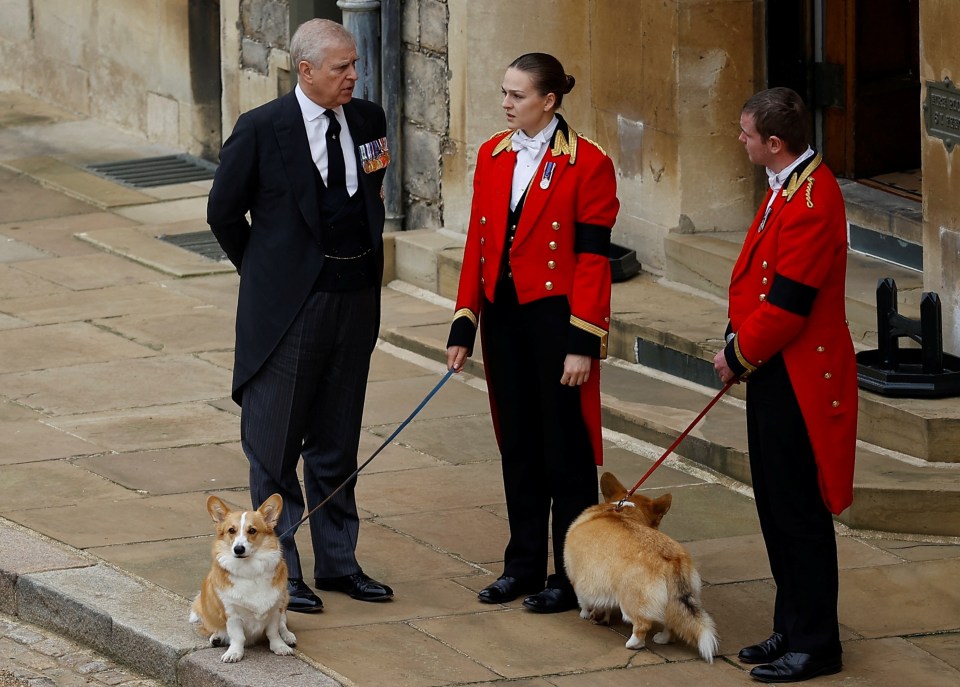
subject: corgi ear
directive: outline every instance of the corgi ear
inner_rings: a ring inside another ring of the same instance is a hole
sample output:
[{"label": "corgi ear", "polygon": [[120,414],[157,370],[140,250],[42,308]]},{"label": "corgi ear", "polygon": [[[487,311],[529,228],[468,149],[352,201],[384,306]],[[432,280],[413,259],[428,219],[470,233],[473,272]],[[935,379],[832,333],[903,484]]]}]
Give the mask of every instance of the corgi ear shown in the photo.
[{"label": "corgi ear", "polygon": [[656,518],[657,524],[661,521],[663,516],[668,512],[672,504],[672,495],[668,493],[660,497],[651,501],[651,508]]},{"label": "corgi ear", "polygon": [[213,495],[208,497],[206,508],[208,512],[215,523],[219,523],[223,521],[230,512],[230,508],[219,498]]},{"label": "corgi ear", "polygon": [[283,508],[282,497],[279,493],[275,493],[265,500],[258,510],[266,522],[271,528],[275,528],[278,522],[280,514]]},{"label": "corgi ear", "polygon": [[626,489],[613,474],[609,472],[602,473],[600,481],[601,492],[604,498],[605,502],[609,503],[614,501],[618,501],[626,495],[627,491]]}]

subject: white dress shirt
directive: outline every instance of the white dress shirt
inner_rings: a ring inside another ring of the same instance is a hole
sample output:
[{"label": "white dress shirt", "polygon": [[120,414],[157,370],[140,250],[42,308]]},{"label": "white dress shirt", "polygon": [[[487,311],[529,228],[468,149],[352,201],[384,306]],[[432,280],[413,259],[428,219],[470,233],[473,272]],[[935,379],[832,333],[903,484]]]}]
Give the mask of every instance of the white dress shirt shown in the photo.
[{"label": "white dress shirt", "polygon": [[[323,114],[326,109],[308,98],[298,84],[294,90],[300,106],[310,146],[312,158],[322,177],[324,184],[328,184],[328,161],[326,141],[326,133],[330,120]],[[356,157],[353,140],[344,114],[342,105],[332,108],[341,127],[339,140],[343,153],[347,191],[351,197],[358,191],[358,177]]]},{"label": "white dress shirt", "polygon": [[771,211],[772,205],[784,183],[788,180],[793,171],[803,162],[813,156],[815,152],[809,145],[806,150],[790,164],[778,173],[774,172],[769,168],[766,168],[768,179],[768,183],[772,191],[771,195],[768,201],[762,221],[757,231],[762,231]]},{"label": "white dress shirt", "polygon": [[532,137],[527,136],[520,128],[514,132],[511,141],[517,156],[513,175],[510,208],[514,210],[528,187],[538,167],[549,149],[552,138],[558,124],[558,120],[555,114],[546,127]]}]

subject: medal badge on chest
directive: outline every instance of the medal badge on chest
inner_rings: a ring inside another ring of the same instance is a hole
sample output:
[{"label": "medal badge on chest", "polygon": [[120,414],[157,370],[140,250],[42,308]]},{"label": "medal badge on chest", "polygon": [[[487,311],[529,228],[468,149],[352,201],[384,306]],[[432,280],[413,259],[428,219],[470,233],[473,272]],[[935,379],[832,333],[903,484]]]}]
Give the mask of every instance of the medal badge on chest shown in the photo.
[{"label": "medal badge on chest", "polygon": [[556,167],[556,163],[552,162],[546,162],[540,184],[540,188],[546,190],[549,186],[551,182],[554,171]]},{"label": "medal badge on chest", "polygon": [[361,159],[363,171],[368,174],[375,172],[388,166],[391,159],[386,137],[381,138],[359,146],[359,151]]}]

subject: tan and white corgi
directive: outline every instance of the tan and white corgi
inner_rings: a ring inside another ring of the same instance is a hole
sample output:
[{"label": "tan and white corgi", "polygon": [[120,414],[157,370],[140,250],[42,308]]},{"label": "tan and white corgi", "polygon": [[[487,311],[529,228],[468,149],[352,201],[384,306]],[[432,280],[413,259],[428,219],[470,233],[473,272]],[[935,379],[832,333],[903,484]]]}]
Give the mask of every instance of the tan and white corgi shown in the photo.
[{"label": "tan and white corgi", "polygon": [[700,604],[701,580],[687,551],[677,542],[657,529],[672,500],[670,493],[653,500],[635,493],[617,511],[617,503],[626,496],[627,490],[610,472],[601,476],[601,489],[605,502],[588,508],[573,522],[566,537],[564,558],[567,573],[577,596],[583,618],[602,624],[608,623],[612,611],[619,609],[624,621],[633,624],[632,635],[626,643],[627,649],[639,649],[645,647],[645,636],[655,621],[665,628],[653,637],[654,643],[665,644],[677,636],[698,650],[703,659],[712,663],[719,646],[714,622]]},{"label": "tan and white corgi", "polygon": [[221,660],[228,663],[240,661],[244,654],[244,647],[267,637],[272,652],[279,655],[293,655],[297,637],[288,630],[286,622],[287,590],[287,567],[284,561],[279,540],[274,531],[283,506],[280,494],[273,494],[255,511],[232,510],[218,497],[211,495],[207,501],[207,510],[216,525],[216,535],[212,548],[213,563],[192,606],[190,621],[198,625],[213,646],[229,645]]}]

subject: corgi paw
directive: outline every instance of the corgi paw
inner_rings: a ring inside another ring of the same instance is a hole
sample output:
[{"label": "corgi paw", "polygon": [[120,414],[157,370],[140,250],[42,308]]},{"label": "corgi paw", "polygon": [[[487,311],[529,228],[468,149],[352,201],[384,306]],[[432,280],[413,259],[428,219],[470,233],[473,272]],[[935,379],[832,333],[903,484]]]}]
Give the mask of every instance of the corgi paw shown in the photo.
[{"label": "corgi paw", "polygon": [[641,649],[645,647],[645,643],[644,640],[633,635],[629,639],[625,644],[625,648],[633,650],[634,649]]},{"label": "corgi paw", "polygon": [[295,646],[297,642],[297,639],[294,633],[293,633],[288,630],[281,630],[280,635],[281,639],[289,646]]},{"label": "corgi paw", "polygon": [[230,647],[221,657],[221,661],[225,663],[232,663],[240,661],[243,657],[244,653],[243,648]]},{"label": "corgi paw", "polygon": [[282,656],[291,655],[295,653],[294,649],[289,646],[283,642],[271,642],[270,649],[274,654]]},{"label": "corgi paw", "polygon": [[225,634],[215,633],[209,637],[209,642],[212,647],[217,647],[226,646],[230,643],[228,638]]},{"label": "corgi paw", "polygon": [[592,620],[592,611],[586,607],[582,607],[579,615],[581,619]]},{"label": "corgi paw", "polygon": [[669,630],[665,630],[657,633],[653,636],[653,640],[656,644],[660,644],[662,645],[671,643],[672,639],[672,635]]}]

